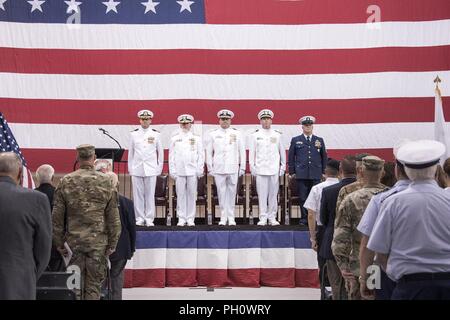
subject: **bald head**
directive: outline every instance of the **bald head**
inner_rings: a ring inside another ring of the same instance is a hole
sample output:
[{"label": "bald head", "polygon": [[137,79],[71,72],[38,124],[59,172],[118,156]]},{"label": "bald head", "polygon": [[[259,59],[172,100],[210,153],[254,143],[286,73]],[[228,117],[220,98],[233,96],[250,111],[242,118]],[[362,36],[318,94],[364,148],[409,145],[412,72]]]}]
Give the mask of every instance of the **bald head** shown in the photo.
[{"label": "bald head", "polygon": [[21,160],[18,155],[12,152],[3,152],[1,153],[0,154],[0,176],[8,176],[12,178],[16,183],[19,183],[21,177],[22,169],[22,165]]}]

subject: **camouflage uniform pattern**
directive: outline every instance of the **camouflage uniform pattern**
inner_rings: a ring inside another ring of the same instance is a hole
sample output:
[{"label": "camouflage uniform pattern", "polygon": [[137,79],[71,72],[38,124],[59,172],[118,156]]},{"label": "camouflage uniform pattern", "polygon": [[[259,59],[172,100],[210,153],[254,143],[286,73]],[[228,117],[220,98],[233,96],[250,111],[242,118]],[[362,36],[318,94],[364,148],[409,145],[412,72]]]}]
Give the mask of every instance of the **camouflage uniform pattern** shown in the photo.
[{"label": "camouflage uniform pattern", "polygon": [[347,291],[349,295],[349,301],[360,298],[358,278],[360,274],[359,253],[361,238],[361,233],[356,229],[373,195],[381,191],[385,190],[386,187],[380,183],[366,185],[362,188],[353,192],[345,197],[338,210],[340,218],[335,225],[334,235],[332,245],[332,250],[338,266],[340,270],[351,271],[356,280],[350,282],[346,281]]},{"label": "camouflage uniform pattern", "polygon": [[339,210],[341,204],[344,199],[350,194],[362,188],[364,184],[360,181],[356,181],[352,183],[347,185],[340,189],[336,205],[335,226],[335,228],[340,219]]},{"label": "camouflage uniform pattern", "polygon": [[[118,208],[118,195],[110,177],[102,173],[94,171],[93,166],[85,165],[76,171],[64,176],[55,192],[53,214],[53,240],[55,246],[62,247],[66,240],[74,254],[71,263],[79,266],[84,280],[84,299],[98,299],[100,295],[100,286],[106,275],[106,249],[115,248],[121,232],[121,226]],[[66,211],[68,223],[67,233],[64,235],[64,215]]]}]

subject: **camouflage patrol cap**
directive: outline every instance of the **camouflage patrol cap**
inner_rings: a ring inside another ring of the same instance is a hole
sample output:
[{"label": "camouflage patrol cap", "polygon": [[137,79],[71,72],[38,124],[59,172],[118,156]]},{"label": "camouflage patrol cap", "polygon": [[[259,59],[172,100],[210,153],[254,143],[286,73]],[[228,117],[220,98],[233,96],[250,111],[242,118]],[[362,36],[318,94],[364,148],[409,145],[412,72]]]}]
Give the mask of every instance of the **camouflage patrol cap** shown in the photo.
[{"label": "camouflage patrol cap", "polygon": [[376,156],[368,156],[363,158],[362,163],[363,167],[367,170],[372,171],[381,171],[384,167],[384,160]]},{"label": "camouflage patrol cap", "polygon": [[93,145],[87,144],[84,144],[77,146],[76,151],[77,149],[78,157],[83,159],[87,159],[91,157],[95,154],[95,148]]},{"label": "camouflage patrol cap", "polygon": [[355,161],[358,162],[362,162],[363,160],[363,158],[370,156],[372,156],[368,153],[362,153],[355,155]]}]

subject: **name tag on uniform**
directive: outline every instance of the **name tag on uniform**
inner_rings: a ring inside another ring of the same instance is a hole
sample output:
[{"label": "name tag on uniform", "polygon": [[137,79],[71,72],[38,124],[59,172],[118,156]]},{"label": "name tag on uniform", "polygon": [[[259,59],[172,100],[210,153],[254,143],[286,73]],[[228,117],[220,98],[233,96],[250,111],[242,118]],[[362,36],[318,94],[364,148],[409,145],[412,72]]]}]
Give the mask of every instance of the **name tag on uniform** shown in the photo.
[{"label": "name tag on uniform", "polygon": [[296,144],[298,144],[302,145],[304,143],[301,141],[297,141]]},{"label": "name tag on uniform", "polygon": [[149,137],[147,140],[147,141],[149,144],[153,144],[155,140],[155,138],[153,137]]},{"label": "name tag on uniform", "polygon": [[236,135],[232,134],[230,136],[230,144],[231,144],[235,142],[236,142],[236,137],[237,139]]},{"label": "name tag on uniform", "polygon": [[261,137],[257,137],[257,140],[263,140],[263,138]]},{"label": "name tag on uniform", "polygon": [[271,143],[276,143],[277,142],[277,138],[275,137],[271,137],[270,140]]}]

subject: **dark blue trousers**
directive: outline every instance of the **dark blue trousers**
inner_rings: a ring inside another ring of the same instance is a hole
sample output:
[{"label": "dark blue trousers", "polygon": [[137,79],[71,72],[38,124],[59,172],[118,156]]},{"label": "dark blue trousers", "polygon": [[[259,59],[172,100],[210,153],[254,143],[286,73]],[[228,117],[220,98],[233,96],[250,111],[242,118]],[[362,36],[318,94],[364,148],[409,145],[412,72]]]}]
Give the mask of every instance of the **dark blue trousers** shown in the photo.
[{"label": "dark blue trousers", "polygon": [[299,202],[301,210],[301,217],[299,218],[307,220],[307,211],[303,206],[313,186],[321,182],[321,180],[319,179],[297,179],[298,192],[299,198]]},{"label": "dark blue trousers", "polygon": [[378,300],[391,300],[391,297],[396,285],[396,282],[390,279],[384,271],[380,268],[381,270],[381,288],[375,290],[375,299]]},{"label": "dark blue trousers", "polygon": [[428,280],[408,281],[404,281],[404,282],[400,280],[397,284],[393,292],[391,299],[394,300],[450,300],[450,280]]}]

